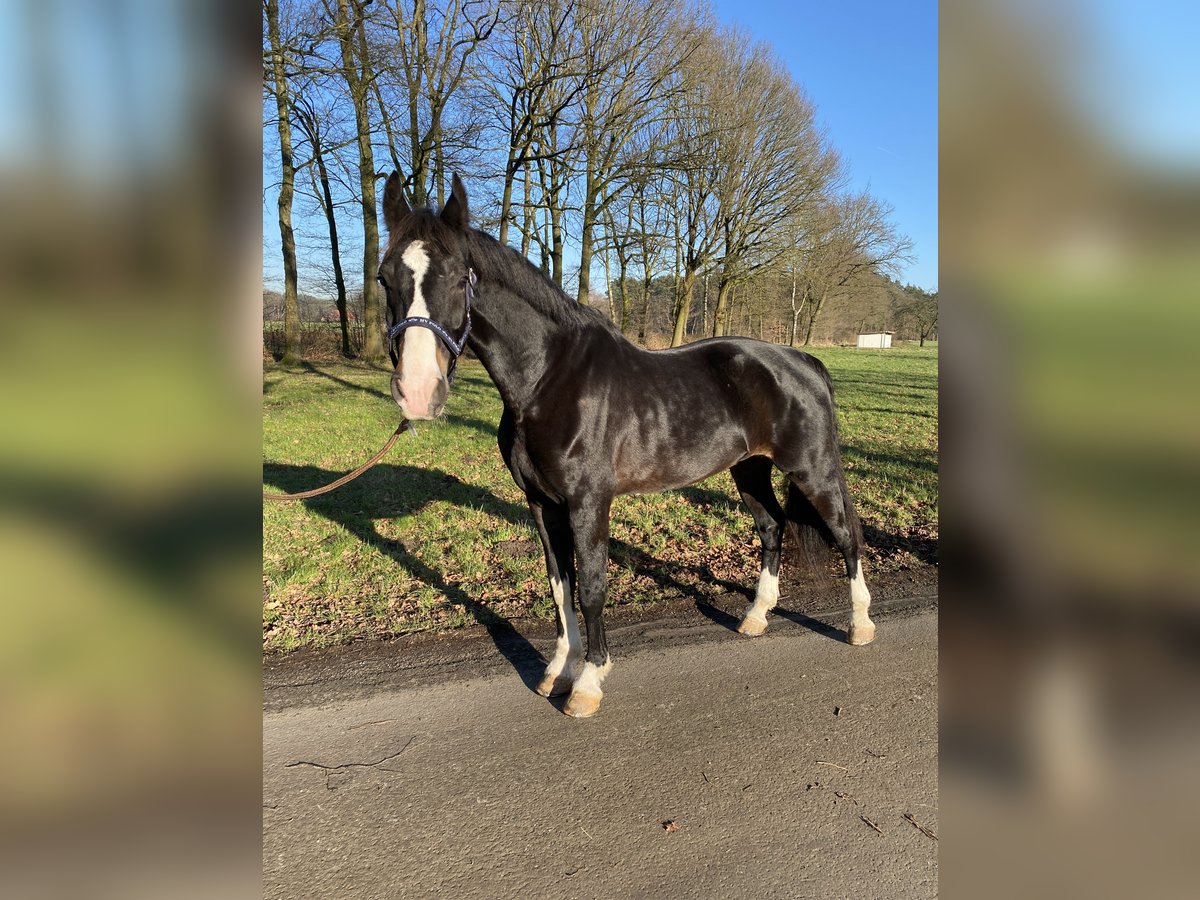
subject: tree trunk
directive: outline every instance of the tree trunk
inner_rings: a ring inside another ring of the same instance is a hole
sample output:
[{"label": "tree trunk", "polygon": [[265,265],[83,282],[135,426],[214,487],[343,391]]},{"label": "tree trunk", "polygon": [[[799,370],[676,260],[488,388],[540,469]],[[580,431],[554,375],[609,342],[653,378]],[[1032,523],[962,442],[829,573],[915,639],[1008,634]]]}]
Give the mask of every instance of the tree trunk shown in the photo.
[{"label": "tree trunk", "polygon": [[[674,328],[671,347],[680,346],[683,342],[686,325],[687,312],[683,312],[683,298],[680,288],[680,272],[683,250],[679,222],[677,216],[674,220],[674,237],[675,257],[673,275],[673,298],[672,313],[675,318]],[[681,321],[680,312],[684,313]],[[690,296],[687,303],[690,307]]]},{"label": "tree trunk", "polygon": [[643,284],[643,291],[641,313],[638,336],[638,340],[640,344],[645,345],[646,339],[650,305],[652,293],[652,270],[648,270],[644,275]]},{"label": "tree trunk", "polygon": [[314,132],[312,144],[323,196],[323,205],[327,220],[331,246],[331,255],[336,291],[336,305],[339,315],[343,356],[348,358],[352,355],[350,345],[346,287],[340,259],[339,241],[330,183],[322,149],[317,136]]},{"label": "tree trunk", "polygon": [[808,321],[804,343],[805,346],[810,345],[813,331],[818,317],[823,308],[828,293],[827,291],[822,293],[819,299],[812,308]]},{"label": "tree trunk", "polygon": [[[436,112],[430,130],[430,146],[434,161],[433,176],[433,184],[439,209],[445,206],[445,164],[442,127],[440,112]],[[435,110],[439,107],[435,105]],[[442,103],[439,99],[438,104]]]},{"label": "tree trunk", "polygon": [[549,210],[551,235],[551,251],[550,255],[551,271],[551,276],[555,284],[562,290],[564,281],[563,260],[564,239],[562,225],[562,218],[563,212],[559,203],[556,192],[555,198],[552,202]]},{"label": "tree trunk", "polygon": [[618,320],[612,288],[612,284],[609,254],[607,251],[603,255],[602,260],[604,271],[606,295],[608,301],[610,320],[614,325],[618,324]]},{"label": "tree trunk", "polygon": [[523,256],[528,258],[533,234],[536,226],[535,221],[535,211],[532,203],[531,186],[531,166],[527,161],[524,166],[524,206],[523,213],[522,246],[521,251]]},{"label": "tree trunk", "polygon": [[[364,238],[363,259],[364,344],[362,357],[371,363],[384,359],[381,310],[376,279],[379,260],[379,238],[371,125],[369,117],[366,85],[368,60],[365,32],[361,19],[362,13],[361,0],[338,0],[338,34],[344,74],[355,111],[359,165],[359,175]],[[351,5],[358,20],[358,52],[363,68],[360,73],[356,58],[352,30]]]},{"label": "tree trunk", "polygon": [[515,160],[515,148],[510,147],[505,169],[505,176],[502,194],[498,240],[501,245],[507,246],[511,212],[513,191],[516,171]]},{"label": "tree trunk", "polygon": [[624,253],[618,250],[618,265],[619,269],[618,286],[620,301],[620,329],[623,335],[629,326],[629,302],[627,278],[628,268],[628,260]]},{"label": "tree trunk", "polygon": [[594,245],[594,233],[596,222],[596,190],[592,162],[589,152],[585,182],[585,193],[582,216],[580,243],[580,269],[578,283],[577,298],[580,303],[586,303],[590,288],[590,270]]},{"label": "tree trunk", "polygon": [[794,265],[792,269],[790,303],[791,313],[792,311],[789,339],[789,346],[795,347],[796,343],[798,328],[798,320],[803,303],[798,309],[796,302],[797,280],[797,273]]},{"label": "tree trunk", "polygon": [[687,323],[691,310],[696,272],[690,269],[685,272],[680,292],[680,300],[673,333],[671,347],[681,346],[684,342]]},{"label": "tree trunk", "polygon": [[269,38],[272,49],[272,71],[277,110],[281,165],[281,183],[277,206],[284,270],[284,345],[282,361],[288,364],[296,363],[300,357],[300,323],[297,290],[297,263],[292,218],[295,172],[291,137],[289,96],[279,26],[278,0],[266,0]]},{"label": "tree trunk", "polygon": [[713,337],[723,336],[728,331],[727,321],[730,314],[730,296],[732,284],[727,280],[724,271],[719,281],[717,303],[714,313],[714,324]]},{"label": "tree trunk", "polygon": [[590,292],[590,271],[592,259],[594,255],[594,231],[595,223],[588,221],[589,212],[584,209],[584,222],[581,232],[580,255],[580,267],[578,279],[577,296],[578,303],[585,304]]}]

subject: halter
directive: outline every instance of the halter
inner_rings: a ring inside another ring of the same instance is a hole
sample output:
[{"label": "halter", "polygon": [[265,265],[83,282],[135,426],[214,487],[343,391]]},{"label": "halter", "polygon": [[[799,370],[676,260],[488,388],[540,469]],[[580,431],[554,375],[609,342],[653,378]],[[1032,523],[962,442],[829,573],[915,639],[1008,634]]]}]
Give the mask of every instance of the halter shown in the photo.
[{"label": "halter", "polygon": [[445,328],[434,320],[424,317],[414,316],[405,318],[390,328],[388,334],[389,343],[394,343],[401,333],[411,327],[423,327],[431,331],[443,342],[451,356],[451,360],[447,374],[447,380],[452,381],[458,360],[465,348],[471,329],[471,308],[474,296],[473,289],[477,281],[473,268],[469,268],[464,288],[465,319],[462,332],[456,341]]}]

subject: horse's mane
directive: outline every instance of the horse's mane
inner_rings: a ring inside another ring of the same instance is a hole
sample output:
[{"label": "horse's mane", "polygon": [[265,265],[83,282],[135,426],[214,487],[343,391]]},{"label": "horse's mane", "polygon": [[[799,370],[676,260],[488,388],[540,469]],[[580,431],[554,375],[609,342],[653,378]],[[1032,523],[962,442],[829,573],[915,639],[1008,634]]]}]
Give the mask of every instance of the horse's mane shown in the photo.
[{"label": "horse's mane", "polygon": [[537,310],[561,325],[581,328],[590,325],[598,325],[616,331],[609,319],[596,309],[580,303],[566,294],[518,251],[506,246],[482,231],[470,229],[468,233],[468,245],[472,259],[487,276],[526,301]]},{"label": "horse's mane", "polygon": [[[580,328],[597,325],[619,334],[619,330],[600,312],[571,298],[521,254],[482,231],[470,227],[466,238],[469,255],[481,274],[522,298],[537,310],[558,324],[569,327]],[[396,246],[416,240],[431,244],[445,253],[450,252],[456,237],[455,232],[429,209],[419,209],[410,213],[399,227],[389,235],[384,255],[389,255]]]}]

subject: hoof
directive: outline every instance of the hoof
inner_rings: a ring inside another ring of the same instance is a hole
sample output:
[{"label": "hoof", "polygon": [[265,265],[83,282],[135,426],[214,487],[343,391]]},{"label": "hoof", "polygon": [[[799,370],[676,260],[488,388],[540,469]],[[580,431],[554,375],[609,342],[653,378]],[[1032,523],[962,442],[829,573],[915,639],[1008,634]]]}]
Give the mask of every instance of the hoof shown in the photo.
[{"label": "hoof", "polygon": [[872,622],[865,625],[851,625],[848,631],[847,638],[849,644],[857,646],[861,646],[871,643],[875,638],[875,626]]},{"label": "hoof", "polygon": [[598,711],[602,697],[601,693],[581,693],[575,690],[571,695],[563,710],[566,715],[576,718],[586,718],[592,716]]},{"label": "hoof", "polygon": [[571,691],[573,684],[572,680],[568,677],[564,675],[552,676],[554,675],[545,675],[537,686],[536,691],[539,695],[546,698],[563,695]]},{"label": "hoof", "polygon": [[760,636],[766,632],[768,624],[765,618],[751,617],[747,617],[742,619],[737,628],[737,632],[743,635],[753,637]]}]

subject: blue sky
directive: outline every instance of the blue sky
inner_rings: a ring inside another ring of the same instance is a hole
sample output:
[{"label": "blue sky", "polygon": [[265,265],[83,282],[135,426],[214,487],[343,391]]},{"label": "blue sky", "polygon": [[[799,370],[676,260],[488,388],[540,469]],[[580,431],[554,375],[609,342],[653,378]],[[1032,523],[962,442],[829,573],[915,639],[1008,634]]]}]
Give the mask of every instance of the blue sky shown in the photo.
[{"label": "blue sky", "polygon": [[721,23],[741,25],[754,38],[770,44],[815,105],[818,120],[845,161],[852,189],[865,190],[894,207],[896,227],[913,240],[915,261],[904,270],[900,280],[932,289],[938,286],[937,175],[937,4],[933,0],[801,2],[782,0],[715,0],[716,12]]},{"label": "blue sky", "polygon": [[1192,0],[1160,0],[1152,4],[1131,3],[1127,0],[1094,0],[1087,6],[1087,18],[1080,27],[1091,52],[1083,54],[1087,64],[1075,79],[1080,95],[1075,98],[1091,115],[1097,126],[1121,149],[1144,163],[1196,171],[1200,156],[1200,56],[1196,45],[1200,32],[1200,6]]}]

